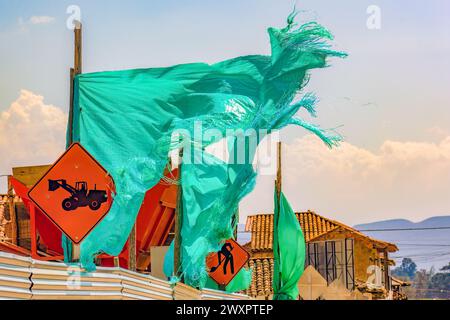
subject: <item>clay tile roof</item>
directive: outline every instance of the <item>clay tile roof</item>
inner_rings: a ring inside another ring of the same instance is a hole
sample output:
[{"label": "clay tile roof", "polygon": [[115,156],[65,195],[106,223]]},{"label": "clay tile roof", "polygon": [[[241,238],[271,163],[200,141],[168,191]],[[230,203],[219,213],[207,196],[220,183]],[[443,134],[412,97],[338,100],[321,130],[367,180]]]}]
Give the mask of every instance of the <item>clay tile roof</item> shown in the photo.
[{"label": "clay tile roof", "polygon": [[[260,214],[253,216],[248,216],[246,227],[246,232],[252,232],[251,243],[251,250],[272,250],[273,234],[273,214]],[[303,231],[306,241],[308,242],[320,236],[338,228],[339,224],[329,219],[327,219],[311,211],[301,213],[296,213],[297,218],[299,221]]]},{"label": "clay tile roof", "polygon": [[273,292],[272,286],[273,276],[274,260],[270,258],[262,258],[260,259],[251,259],[249,262],[249,266],[252,270],[252,279],[251,286],[244,292],[248,295],[254,297],[262,296],[269,297]]}]

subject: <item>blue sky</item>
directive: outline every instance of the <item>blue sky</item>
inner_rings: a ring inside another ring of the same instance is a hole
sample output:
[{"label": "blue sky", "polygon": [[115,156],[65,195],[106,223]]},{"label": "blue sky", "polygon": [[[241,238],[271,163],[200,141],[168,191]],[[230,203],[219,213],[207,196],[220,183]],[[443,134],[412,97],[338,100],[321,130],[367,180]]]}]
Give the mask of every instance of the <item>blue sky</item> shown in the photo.
[{"label": "blue sky", "polygon": [[[294,127],[283,131],[283,140],[292,146],[292,150],[308,150],[321,159],[324,169],[307,171],[299,179],[309,184],[286,183],[286,191],[296,209],[314,209],[350,223],[357,223],[391,217],[407,217],[418,220],[430,215],[450,214],[450,204],[441,199],[450,187],[448,180],[447,139],[450,135],[450,94],[448,87],[450,80],[450,2],[446,0],[412,1],[343,0],[339,1],[297,0],[297,8],[302,11],[300,21],[316,20],[331,29],[336,37],[336,47],[349,53],[349,58],[343,61],[332,61],[332,68],[314,72],[309,89],[316,92],[321,99],[318,122],[325,127],[343,126],[338,130],[345,136],[347,145],[340,151],[324,152],[304,137],[304,132]],[[17,115],[23,114],[19,109],[30,103],[41,107],[47,116],[45,106],[52,105],[63,112],[68,110],[69,69],[72,65],[72,32],[66,28],[67,6],[74,4],[80,6],[84,28],[84,72],[160,66],[199,61],[212,63],[240,55],[270,53],[266,29],[271,26],[282,27],[295,2],[282,0],[176,1],[122,1],[0,0],[0,115],[14,109]],[[10,154],[8,159],[0,162],[0,174],[11,166],[53,161],[64,139],[54,133],[45,147],[48,152],[38,155]],[[244,205],[245,213],[269,210],[271,203],[257,200],[271,185],[271,178],[261,178],[257,189]],[[368,5],[380,6],[382,23],[380,30],[369,30],[366,26]],[[374,168],[382,167],[382,180],[368,184],[358,177],[373,174],[375,181],[380,174]],[[0,146],[18,131],[3,130],[0,123]],[[340,160],[348,175],[341,176],[330,170]],[[332,191],[349,182],[356,183],[347,185],[348,193],[341,196]],[[36,97],[28,95],[19,101],[22,89],[44,98],[37,102]],[[422,159],[423,150],[433,150],[435,157]],[[409,189],[411,184],[420,184],[415,191]],[[16,139],[25,146],[31,141]],[[54,152],[50,145],[53,140],[57,146]],[[348,201],[351,195],[361,201]]]}]

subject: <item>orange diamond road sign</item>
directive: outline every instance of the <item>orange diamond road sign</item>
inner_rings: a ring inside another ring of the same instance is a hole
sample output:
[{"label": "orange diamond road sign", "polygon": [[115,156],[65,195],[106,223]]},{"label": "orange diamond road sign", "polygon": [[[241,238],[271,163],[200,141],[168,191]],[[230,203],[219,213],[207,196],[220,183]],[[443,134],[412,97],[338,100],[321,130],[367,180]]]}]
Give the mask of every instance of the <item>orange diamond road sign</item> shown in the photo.
[{"label": "orange diamond road sign", "polygon": [[220,285],[227,286],[239,272],[247,263],[250,257],[250,254],[234,240],[227,240],[219,252],[210,254],[207,258],[206,264],[210,271],[209,274],[212,279]]},{"label": "orange diamond road sign", "polygon": [[115,190],[113,179],[107,172],[79,143],[75,143],[65,152],[29,192],[29,197],[54,224],[76,244],[80,243],[106,215],[110,209],[113,201],[112,196]]}]

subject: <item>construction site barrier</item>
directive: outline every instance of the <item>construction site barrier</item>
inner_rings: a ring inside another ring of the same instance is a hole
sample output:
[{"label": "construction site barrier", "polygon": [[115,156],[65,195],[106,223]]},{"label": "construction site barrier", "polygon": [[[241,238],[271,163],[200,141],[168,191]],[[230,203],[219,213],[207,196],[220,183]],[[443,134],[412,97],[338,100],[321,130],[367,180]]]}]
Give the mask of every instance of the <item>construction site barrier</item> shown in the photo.
[{"label": "construction site barrier", "polygon": [[198,290],[182,284],[173,285],[167,281],[156,278],[150,275],[133,272],[120,268],[108,268],[100,267],[94,272],[87,272],[78,266],[61,263],[40,261],[12,254],[0,252],[0,300],[10,299],[15,300],[151,300],[249,300],[250,297],[239,294],[229,294],[221,291],[211,290]]}]

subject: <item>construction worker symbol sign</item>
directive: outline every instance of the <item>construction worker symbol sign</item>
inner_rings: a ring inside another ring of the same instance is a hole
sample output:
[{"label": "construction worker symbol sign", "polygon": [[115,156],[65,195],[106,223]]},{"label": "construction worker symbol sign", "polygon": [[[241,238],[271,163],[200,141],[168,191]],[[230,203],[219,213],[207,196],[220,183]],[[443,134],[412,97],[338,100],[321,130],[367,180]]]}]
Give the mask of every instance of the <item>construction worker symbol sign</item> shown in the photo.
[{"label": "construction worker symbol sign", "polygon": [[37,183],[29,192],[29,196],[36,206],[54,222],[58,228],[70,238],[74,243],[79,244],[95,227],[106,215],[110,209],[113,201],[114,183],[111,177],[107,172],[80,144],[74,143],[65,153]]},{"label": "construction worker symbol sign", "polygon": [[219,252],[211,254],[207,257],[207,266],[210,271],[209,272],[210,277],[217,283],[222,286],[227,286],[239,272],[247,263],[250,257],[249,253],[234,240],[227,240],[224,244]]}]

